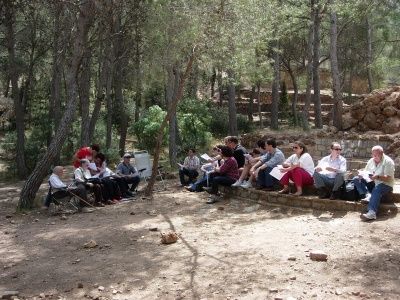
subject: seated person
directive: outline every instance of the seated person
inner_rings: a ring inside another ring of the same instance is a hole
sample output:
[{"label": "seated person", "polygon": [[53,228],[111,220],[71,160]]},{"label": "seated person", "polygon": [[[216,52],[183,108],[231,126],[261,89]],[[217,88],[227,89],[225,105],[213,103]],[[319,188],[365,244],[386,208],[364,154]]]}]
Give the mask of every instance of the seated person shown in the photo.
[{"label": "seated person", "polygon": [[[271,170],[284,162],[285,157],[282,151],[276,147],[276,141],[273,139],[268,139],[266,142],[266,147],[267,153],[261,157],[261,159],[252,167],[251,172],[253,177],[251,178],[256,178],[257,182],[257,188],[260,189],[273,190],[275,185],[280,182],[274,177],[270,175]],[[246,188],[251,186],[251,180],[247,184],[243,184],[242,187]]]},{"label": "seated person", "polygon": [[88,159],[90,162],[92,159],[92,149],[89,147],[81,147],[81,148],[77,150],[77,151],[74,155],[73,160],[74,158],[73,165],[75,168],[79,168],[80,167],[80,163],[82,159]]},{"label": "seated person", "polygon": [[247,154],[247,150],[241,145],[239,143],[239,139],[235,136],[226,136],[224,140],[226,146],[233,150],[233,156],[237,162],[239,170],[243,168],[245,164],[245,154]]},{"label": "seated person", "polygon": [[211,187],[206,190],[211,194],[207,202],[209,205],[218,201],[217,193],[218,195],[218,185],[231,186],[239,177],[239,171],[238,166],[236,160],[233,156],[233,150],[227,146],[223,146],[221,149],[221,155],[225,162],[220,167],[216,167],[214,172],[211,177],[210,180]]},{"label": "seated person", "polygon": [[261,155],[263,155],[267,153],[266,142],[263,140],[258,140],[257,143],[258,150],[260,151]]},{"label": "seated person", "polygon": [[[251,187],[251,181],[253,180],[252,175],[250,172],[251,168],[261,159],[261,153],[258,148],[254,148],[250,154],[245,154],[245,164],[242,171],[239,179],[233,184],[232,183],[232,187],[242,187],[246,188]],[[245,180],[249,177],[248,181]]]},{"label": "seated person", "polygon": [[60,166],[53,167],[53,172],[49,179],[49,183],[50,187],[48,196],[46,198],[44,205],[47,209],[49,207],[52,200],[52,196],[57,199],[61,199],[61,198],[77,196],[81,207],[84,207],[88,205],[88,202],[86,188],[82,186],[71,187],[66,185],[61,179],[63,175],[64,171],[64,167]]},{"label": "seated person", "polygon": [[119,202],[122,198],[122,192],[120,188],[120,183],[123,187],[125,187],[123,183],[118,182],[124,180],[121,178],[117,178],[115,174],[107,167],[105,154],[101,153],[97,153],[96,157],[94,159],[97,169],[94,173],[101,179],[101,182],[104,188],[104,192],[103,197],[105,201],[110,201],[115,204]]},{"label": "seated person", "polygon": [[314,172],[314,163],[312,158],[308,152],[305,144],[299,141],[295,141],[293,145],[294,154],[292,155],[283,163],[281,171],[284,174],[280,181],[284,188],[278,193],[285,194],[289,193],[289,180],[293,181],[297,189],[294,195],[302,195],[303,186],[313,185],[314,181],[312,176]]},{"label": "seated person", "polygon": [[95,205],[98,206],[104,206],[103,193],[103,188],[100,182],[100,179],[97,178],[99,182],[89,182],[90,179],[98,177],[96,176],[92,176],[91,171],[90,173],[89,167],[90,161],[87,159],[82,159],[80,162],[80,167],[74,170],[74,179],[77,186],[78,187],[84,187],[89,189],[94,193],[95,201]]},{"label": "seated person", "polygon": [[322,158],[319,162],[317,166],[313,175],[314,180],[314,184],[318,191],[319,198],[326,198],[335,199],[340,198],[340,189],[344,182],[344,175],[346,171],[346,159],[340,155],[342,149],[340,144],[336,142],[332,142],[330,149],[331,154]]},{"label": "seated person", "polygon": [[[368,202],[368,212],[362,215],[363,220],[372,220],[376,219],[376,215],[379,208],[380,202],[383,196],[393,191],[395,166],[393,160],[389,156],[385,155],[382,147],[378,145],[373,147],[372,148],[372,158],[367,163],[365,170],[369,173],[369,177],[371,181],[369,185],[365,179],[357,178],[354,180],[354,184],[357,190],[360,195],[366,195]],[[371,195],[367,195],[368,191],[370,191]]]},{"label": "seated person", "polygon": [[[139,174],[136,169],[130,162],[132,155],[129,153],[125,153],[123,157],[123,161],[117,166],[116,173],[119,177],[120,176],[123,180],[122,184],[125,186],[121,189],[129,196],[132,196],[140,182],[140,178]],[[129,189],[129,184],[131,184],[131,186]]]},{"label": "seated person", "polygon": [[[203,187],[209,185],[209,181],[210,175],[214,172],[216,167],[220,167],[223,162],[222,159],[214,159],[216,160],[211,159],[211,162],[202,165],[201,170],[203,173],[203,177],[199,179],[195,182],[186,188],[188,191],[193,192],[198,192],[202,191]],[[220,146],[217,146],[213,148],[213,153],[214,157],[219,157],[220,151]]]},{"label": "seated person", "polygon": [[[199,174],[198,171],[200,167],[200,159],[195,155],[197,150],[193,149],[189,149],[188,154],[188,155],[185,159],[183,165],[182,164],[178,164],[180,167],[179,172],[180,182],[182,186],[184,186],[188,184],[194,183]],[[184,180],[186,175],[189,179],[188,181]]]}]

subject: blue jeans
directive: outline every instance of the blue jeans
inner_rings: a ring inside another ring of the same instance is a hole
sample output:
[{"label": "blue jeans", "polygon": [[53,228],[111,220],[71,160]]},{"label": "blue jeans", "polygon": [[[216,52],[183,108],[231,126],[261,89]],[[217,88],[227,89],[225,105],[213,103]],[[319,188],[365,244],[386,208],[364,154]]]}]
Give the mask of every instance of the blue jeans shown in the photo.
[{"label": "blue jeans", "polygon": [[218,185],[229,186],[230,186],[237,181],[236,180],[226,176],[224,176],[218,175],[211,178],[211,189],[210,194],[217,194],[218,192]]},{"label": "blue jeans", "polygon": [[257,178],[257,185],[259,186],[266,187],[270,188],[279,183],[279,180],[269,174],[273,168],[272,167],[268,167],[264,169],[259,171]]},{"label": "blue jeans", "polygon": [[371,210],[375,212],[375,214],[378,210],[382,197],[388,193],[393,191],[393,189],[392,187],[382,183],[380,183],[374,187],[371,193],[371,197],[369,201],[368,208],[368,210]]},{"label": "blue jeans", "polygon": [[201,191],[204,186],[207,186],[207,176],[210,176],[208,175],[204,175],[203,177],[197,180],[197,181],[190,185],[190,189],[195,192],[197,192]]},{"label": "blue jeans", "polygon": [[375,186],[375,183],[372,181],[367,183],[365,179],[360,179],[359,177],[355,177],[352,179],[356,189],[360,196],[361,195],[366,195],[368,191],[370,194]]}]

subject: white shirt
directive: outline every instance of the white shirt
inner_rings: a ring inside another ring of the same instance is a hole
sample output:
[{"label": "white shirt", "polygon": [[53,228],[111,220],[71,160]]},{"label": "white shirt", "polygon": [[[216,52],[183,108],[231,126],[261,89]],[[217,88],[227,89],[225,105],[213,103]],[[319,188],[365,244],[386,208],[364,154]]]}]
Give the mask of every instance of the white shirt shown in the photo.
[{"label": "white shirt", "polygon": [[285,162],[285,164],[299,164],[301,168],[302,168],[306,171],[312,176],[314,172],[314,163],[309,153],[304,153],[300,158],[295,154],[291,155]]},{"label": "white shirt", "polygon": [[394,186],[394,178],[395,166],[393,160],[388,156],[384,154],[383,155],[382,159],[379,164],[376,164],[373,158],[370,159],[367,164],[365,170],[375,175],[383,176],[385,175],[390,177],[390,181],[383,181],[376,179],[374,180],[376,185],[383,183],[392,187]]},{"label": "white shirt", "polygon": [[53,173],[49,178],[49,183],[52,189],[62,189],[67,187],[67,185],[61,181],[61,180],[58,175],[57,175]]},{"label": "white shirt", "polygon": [[[346,160],[343,156],[339,155],[334,159],[330,155],[323,157],[318,163],[317,168],[319,167],[323,170],[320,172],[330,178],[335,178],[337,173],[345,173],[347,169],[346,164]],[[337,171],[339,172],[334,172],[328,171],[324,168],[329,167],[339,170]]]},{"label": "white shirt", "polygon": [[89,169],[83,170],[80,166],[80,168],[75,169],[74,173],[74,177],[76,181],[80,182],[84,182],[88,179],[92,177],[92,176]]}]

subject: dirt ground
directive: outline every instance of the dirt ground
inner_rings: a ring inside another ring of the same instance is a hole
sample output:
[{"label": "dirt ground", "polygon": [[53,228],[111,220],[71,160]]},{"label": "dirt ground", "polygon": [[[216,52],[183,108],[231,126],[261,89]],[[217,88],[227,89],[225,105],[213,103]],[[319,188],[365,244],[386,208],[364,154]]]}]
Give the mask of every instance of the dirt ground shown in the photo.
[{"label": "dirt ground", "polygon": [[[399,217],[381,219],[372,223],[361,222],[357,213],[332,213],[283,207],[262,206],[230,199],[211,205],[205,203],[206,193],[189,193],[175,186],[177,182],[170,182],[169,190],[156,193],[153,200],[139,198],[135,201],[102,208],[91,214],[73,214],[63,219],[59,216],[50,217],[40,211],[34,211],[24,214],[15,214],[16,199],[1,191],[0,210],[0,297],[6,289],[19,291],[19,299],[159,299],[400,299],[400,245],[399,240],[400,224]],[[169,245],[160,245],[160,232],[176,231],[180,236],[179,242]],[[310,250],[324,250],[329,255],[326,262],[312,261],[309,257]],[[84,248],[84,244],[93,239],[99,245],[94,248]]]}]

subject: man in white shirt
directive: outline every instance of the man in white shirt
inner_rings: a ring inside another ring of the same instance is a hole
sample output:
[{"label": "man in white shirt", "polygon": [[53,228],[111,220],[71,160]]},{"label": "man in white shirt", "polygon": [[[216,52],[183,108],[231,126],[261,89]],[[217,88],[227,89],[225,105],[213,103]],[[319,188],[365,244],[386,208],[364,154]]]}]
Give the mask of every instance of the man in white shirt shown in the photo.
[{"label": "man in white shirt", "polygon": [[[199,174],[198,171],[200,167],[200,158],[195,155],[197,150],[193,149],[189,149],[188,154],[184,161],[184,164],[182,165],[179,164],[180,167],[179,172],[180,182],[182,186],[184,186],[189,183],[190,184],[194,183]],[[188,183],[185,179],[186,175],[189,179]]]},{"label": "man in white shirt", "polygon": [[[376,216],[382,197],[393,191],[395,166],[393,161],[389,156],[385,155],[382,147],[378,145],[373,147],[372,148],[372,157],[368,162],[365,168],[369,175],[369,179],[373,181],[367,183],[366,180],[359,178],[354,179],[354,184],[360,195],[367,195],[366,199],[368,201],[368,212],[362,215],[363,220],[375,220]],[[372,193],[367,196],[368,191]]]},{"label": "man in white shirt", "polygon": [[317,166],[313,175],[315,187],[318,189],[319,198],[326,198],[335,199],[340,198],[340,189],[344,182],[344,175],[346,171],[347,166],[346,165],[347,163],[345,158],[340,155],[342,148],[340,144],[336,142],[332,142],[330,149],[330,155],[323,157],[319,162]]},{"label": "man in white shirt", "polygon": [[65,184],[61,179],[65,169],[61,166],[57,166],[53,168],[53,174],[49,177],[50,193],[46,199],[44,206],[48,208],[49,207],[53,197],[60,199],[66,197],[78,196],[80,199],[80,204],[83,206],[87,205],[87,194],[86,190],[84,186],[70,187]]}]

